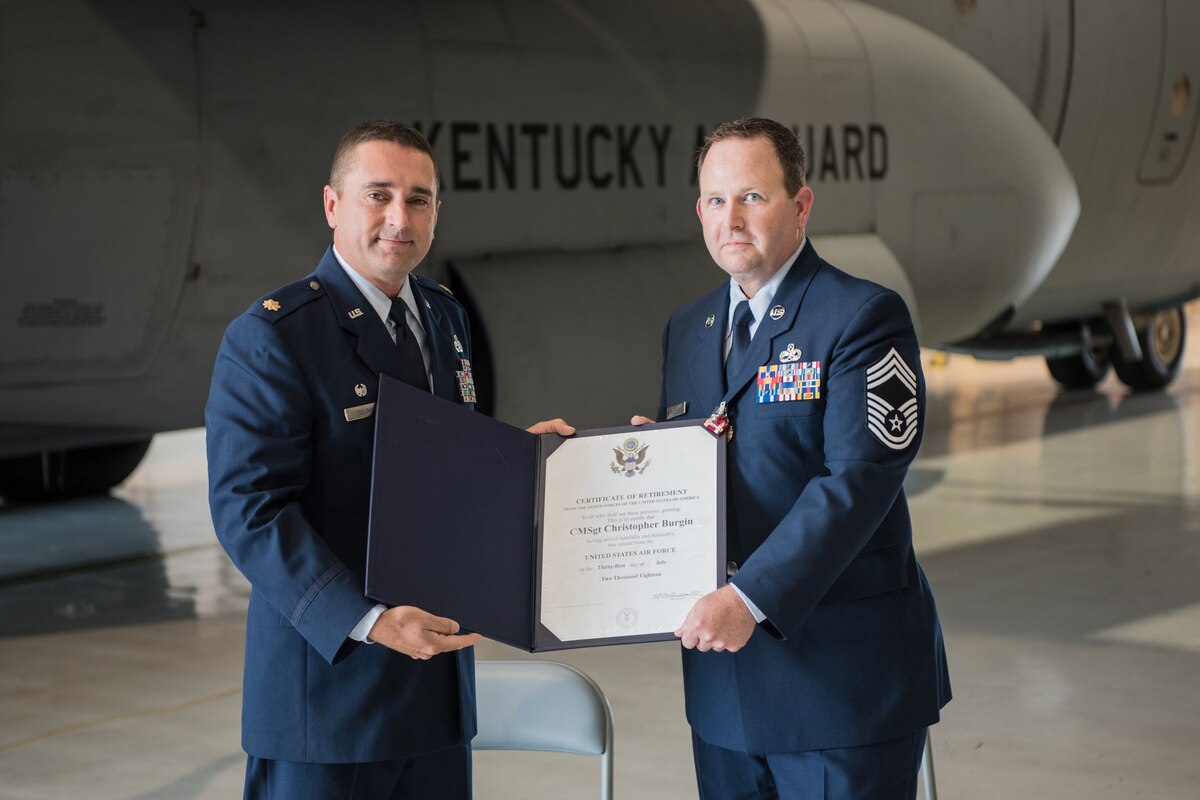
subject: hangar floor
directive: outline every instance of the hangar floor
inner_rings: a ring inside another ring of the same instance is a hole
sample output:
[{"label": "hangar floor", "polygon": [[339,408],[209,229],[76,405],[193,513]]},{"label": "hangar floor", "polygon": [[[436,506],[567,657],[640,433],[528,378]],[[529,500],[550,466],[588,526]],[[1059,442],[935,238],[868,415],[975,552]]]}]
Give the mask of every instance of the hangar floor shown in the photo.
[{"label": "hangar floor", "polygon": [[[941,798],[1196,798],[1200,779],[1200,487],[1200,359],[1193,355],[1184,373],[1168,393],[1131,397],[1111,377],[1097,393],[1058,394],[1039,360],[987,365],[962,357],[926,361],[930,405],[924,445],[908,481],[920,556],[934,588],[945,628],[956,696],[932,734]],[[238,736],[246,585],[214,541],[205,500],[202,431],[160,436],[139,471],[110,497],[46,507],[0,507],[0,799],[128,798],[173,800],[240,797],[243,763]],[[687,728],[683,719],[677,645],[667,643],[571,651],[555,656],[590,673],[608,693],[616,721],[616,791],[618,798],[694,798]],[[574,756],[485,752],[476,755],[477,799],[588,797],[598,780],[596,760]],[[487,641],[477,649],[480,658],[528,658],[526,654]]]}]

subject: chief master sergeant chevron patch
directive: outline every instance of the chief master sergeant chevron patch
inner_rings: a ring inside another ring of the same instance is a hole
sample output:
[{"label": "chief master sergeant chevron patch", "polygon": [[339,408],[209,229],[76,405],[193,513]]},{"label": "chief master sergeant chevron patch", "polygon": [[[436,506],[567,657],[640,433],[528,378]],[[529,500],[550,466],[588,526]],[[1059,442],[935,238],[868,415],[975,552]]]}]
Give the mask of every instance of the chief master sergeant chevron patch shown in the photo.
[{"label": "chief master sergeant chevron patch", "polygon": [[866,421],[868,429],[881,443],[893,450],[902,450],[911,444],[917,435],[918,423],[917,380],[915,373],[893,347],[878,361],[866,369]]}]

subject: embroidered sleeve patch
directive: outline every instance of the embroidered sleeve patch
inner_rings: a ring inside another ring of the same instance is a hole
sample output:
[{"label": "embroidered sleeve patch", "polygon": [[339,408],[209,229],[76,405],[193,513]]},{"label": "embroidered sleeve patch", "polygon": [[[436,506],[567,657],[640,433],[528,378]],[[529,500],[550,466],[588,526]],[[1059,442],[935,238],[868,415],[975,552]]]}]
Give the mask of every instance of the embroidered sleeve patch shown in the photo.
[{"label": "embroidered sleeve patch", "polygon": [[866,369],[866,421],[868,429],[881,443],[893,450],[905,450],[914,440],[918,431],[917,379],[915,374],[893,347],[877,362]]}]

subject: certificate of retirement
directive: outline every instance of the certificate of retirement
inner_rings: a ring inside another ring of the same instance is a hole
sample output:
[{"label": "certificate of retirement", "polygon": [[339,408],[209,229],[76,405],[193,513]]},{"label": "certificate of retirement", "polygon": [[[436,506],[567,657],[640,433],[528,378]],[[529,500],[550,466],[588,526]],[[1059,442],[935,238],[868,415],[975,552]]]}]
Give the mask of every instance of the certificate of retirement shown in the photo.
[{"label": "certificate of retirement", "polygon": [[724,549],[719,459],[725,457],[716,437],[697,424],[682,426],[648,426],[567,439],[549,456],[545,462],[540,548],[539,622],[562,642],[673,633],[698,598],[718,588],[718,551]]}]

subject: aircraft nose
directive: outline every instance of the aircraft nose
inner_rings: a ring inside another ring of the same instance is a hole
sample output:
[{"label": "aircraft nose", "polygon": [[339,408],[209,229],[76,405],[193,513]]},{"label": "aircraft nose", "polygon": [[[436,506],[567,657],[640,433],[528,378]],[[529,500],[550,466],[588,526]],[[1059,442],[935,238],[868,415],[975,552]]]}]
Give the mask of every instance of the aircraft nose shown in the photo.
[{"label": "aircraft nose", "polygon": [[[1028,297],[1050,272],[1068,242],[1081,208],[1075,182],[1055,143],[1019,99],[981,64],[935,35],[893,15],[862,4],[786,2],[791,25],[773,25],[768,60],[769,75],[761,100],[766,116],[815,119],[869,119],[877,138],[870,143],[882,155],[872,183],[823,183],[813,174],[821,222],[844,230],[878,237],[875,253],[890,251],[910,284],[924,344],[947,344],[973,335]],[[795,75],[798,68],[820,76],[829,88],[789,88],[785,75]],[[850,223],[845,222],[866,205],[871,211]]]},{"label": "aircraft nose", "polygon": [[877,229],[909,273],[916,295],[922,300],[921,317],[929,342],[951,342],[972,336],[1027,298],[1051,271],[1065,247],[1081,211],[1076,183],[1054,142],[1030,112],[1000,80],[962,51],[914,26],[856,6],[851,14],[854,24],[865,33],[877,112],[898,155],[877,204]]}]

